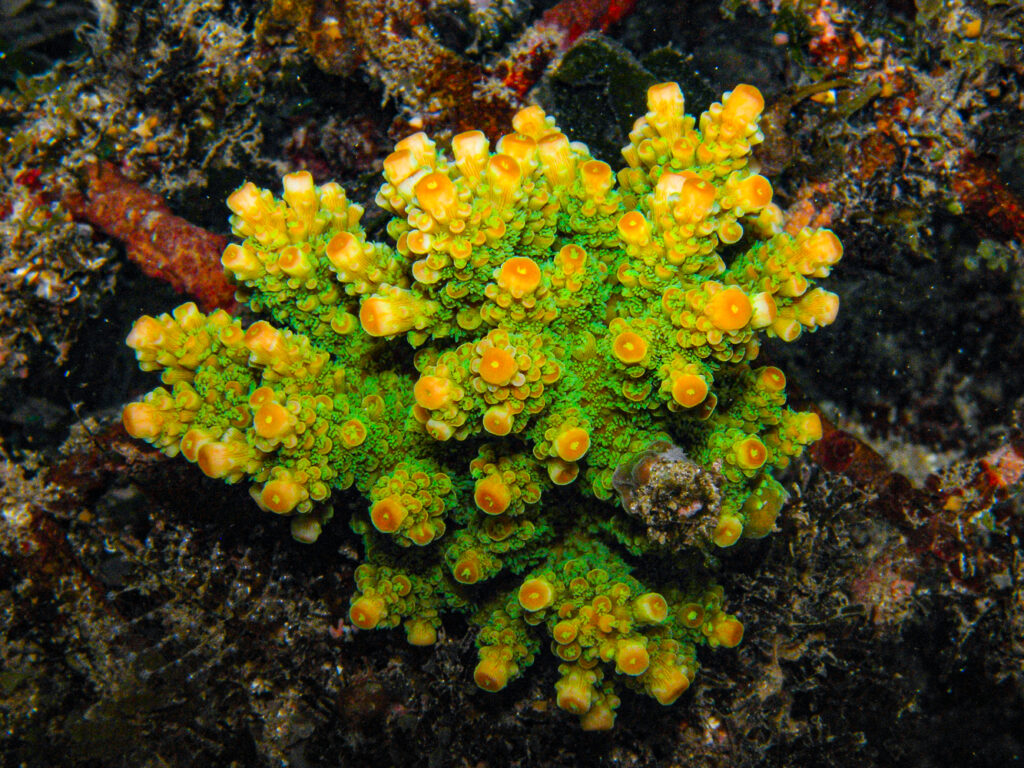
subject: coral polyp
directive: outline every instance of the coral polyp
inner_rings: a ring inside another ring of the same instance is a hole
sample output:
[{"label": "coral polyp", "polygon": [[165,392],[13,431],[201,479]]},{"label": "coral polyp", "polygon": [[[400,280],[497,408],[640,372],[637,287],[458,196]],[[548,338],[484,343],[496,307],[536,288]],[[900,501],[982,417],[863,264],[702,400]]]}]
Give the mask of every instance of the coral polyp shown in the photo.
[{"label": "coral polyp", "polygon": [[360,629],[403,627],[412,645],[434,644],[445,612],[464,612],[478,629],[475,682],[486,691],[500,691],[530,666],[544,641],[560,662],[555,700],[588,728],[610,728],[624,687],[671,705],[690,686],[697,672],[697,647],[735,647],[744,631],[702,569],[706,553],[769,533],[786,494],[773,476],[822,433],[818,417],[786,408],[785,377],[776,367],[754,367],[761,335],[790,341],[835,319],[838,298],[812,284],[840,260],[842,245],[827,229],[785,233],[769,181],[749,168],[764,100],[755,88],[740,84],[696,119],[686,115],[680,87],[668,82],[648,90],[648,113],[636,121],[618,172],[565,135],[539,107],[524,108],[494,147],[478,130],[455,135],[447,153],[421,132],[401,141],[386,159],[377,204],[390,213],[389,243],[370,241],[360,223],[362,212],[334,182],[317,186],[307,171],[287,175],[280,199],[248,182],[228,198],[236,242],[224,250],[223,265],[251,310],[269,317],[246,327],[223,311],[203,315],[192,303],[137,322],[128,339],[144,370],[160,371],[164,384],[124,410],[127,431],[227,482],[248,481],[257,506],[290,519],[294,538],[312,543],[332,515],[331,494],[353,487],[368,503],[349,523],[365,540],[365,560],[358,570],[349,619]]}]

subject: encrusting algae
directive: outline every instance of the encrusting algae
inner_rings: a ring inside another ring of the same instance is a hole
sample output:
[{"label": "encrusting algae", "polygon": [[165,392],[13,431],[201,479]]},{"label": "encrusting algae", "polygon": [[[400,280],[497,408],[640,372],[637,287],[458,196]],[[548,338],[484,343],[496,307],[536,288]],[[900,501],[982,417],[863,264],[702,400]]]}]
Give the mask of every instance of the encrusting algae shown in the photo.
[{"label": "encrusting algae", "polygon": [[[723,592],[701,575],[702,553],[770,532],[786,494],[770,471],[784,467],[822,432],[817,416],[786,408],[785,377],[776,367],[754,367],[761,333],[788,341],[835,319],[838,297],[812,285],[842,257],[841,243],[828,229],[785,234],[769,181],[748,168],[764,102],[756,88],[740,84],[696,120],[685,114],[680,87],[668,82],[648,90],[648,113],[635,122],[619,173],[568,138],[538,106],[521,110],[494,148],[478,130],[458,134],[445,154],[422,132],[401,140],[386,161],[377,203],[393,215],[387,229],[394,245],[368,241],[359,223],[362,212],[334,182],[317,186],[307,171],[286,175],[281,199],[248,183],[229,196],[233,231],[243,242],[228,245],[221,261],[251,309],[272,319],[245,327],[221,310],[205,316],[192,303],[136,323],[127,340],[144,370],[161,371],[163,384],[123,411],[127,431],[229,483],[248,480],[260,508],[290,518],[293,537],[312,543],[332,514],[331,492],[353,487],[368,500],[367,511],[350,522],[366,543],[349,618],[360,629],[404,627],[410,644],[433,645],[444,611],[465,611],[478,629],[475,682],[486,691],[499,691],[531,664],[544,637],[561,663],[555,699],[589,729],[611,728],[623,686],[670,705],[689,687],[697,671],[697,646],[732,647],[742,641],[743,625],[723,609]],[[656,591],[632,572],[672,574]]]}]

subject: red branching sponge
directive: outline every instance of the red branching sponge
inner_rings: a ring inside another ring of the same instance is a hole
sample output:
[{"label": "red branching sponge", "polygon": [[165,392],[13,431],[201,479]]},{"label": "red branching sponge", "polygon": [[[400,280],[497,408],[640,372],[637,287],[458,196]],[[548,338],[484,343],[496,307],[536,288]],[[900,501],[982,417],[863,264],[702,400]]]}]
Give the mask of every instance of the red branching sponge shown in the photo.
[{"label": "red branching sponge", "polygon": [[146,274],[168,282],[178,291],[192,296],[208,311],[218,308],[231,309],[235,306],[234,289],[226,279],[219,259],[228,241],[223,235],[211,233],[173,214],[161,197],[128,180],[111,163],[97,163],[88,168],[88,185],[85,196],[69,196],[64,203],[75,217],[88,222],[125,244],[128,258],[140,266]]},{"label": "red branching sponge", "polygon": [[963,157],[959,168],[952,178],[952,189],[966,212],[985,232],[994,232],[1008,240],[1014,239],[1019,240],[1024,236],[1024,203],[1002,180],[992,167],[968,151]]}]

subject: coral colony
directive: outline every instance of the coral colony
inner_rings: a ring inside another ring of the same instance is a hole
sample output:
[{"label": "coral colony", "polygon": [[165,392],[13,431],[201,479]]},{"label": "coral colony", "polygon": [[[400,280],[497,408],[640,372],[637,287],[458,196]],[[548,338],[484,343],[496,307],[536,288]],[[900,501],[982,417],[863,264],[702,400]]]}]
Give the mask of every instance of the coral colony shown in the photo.
[{"label": "coral colony", "polygon": [[161,371],[163,384],[123,411],[127,431],[227,482],[249,481],[260,508],[290,518],[293,537],[312,543],[332,514],[331,491],[354,487],[369,503],[349,522],[365,543],[349,617],[359,629],[403,627],[412,645],[433,644],[444,612],[463,611],[478,630],[475,682],[486,691],[499,691],[529,666],[544,643],[560,660],[556,702],[590,729],[610,728],[624,688],[673,704],[695,679],[697,646],[734,647],[744,626],[725,610],[723,592],[702,573],[709,553],[770,532],[786,494],[770,472],[784,467],[822,432],[817,415],[787,409],[784,374],[772,366],[753,367],[761,334],[790,341],[835,319],[838,297],[811,284],[841,259],[842,245],[828,229],[785,234],[769,181],[748,167],[764,102],[756,88],[740,84],[696,120],[686,115],[679,85],[667,82],[648,90],[648,112],[635,123],[619,173],[562,133],[538,106],[517,112],[510,132],[492,147],[479,130],[458,134],[444,153],[423,132],[407,137],[386,160],[377,203],[391,214],[388,244],[368,241],[359,223],[362,212],[334,182],[316,186],[307,171],[285,175],[281,200],[248,182],[229,197],[233,231],[243,241],[227,246],[221,262],[251,310],[269,317],[246,328],[222,310],[205,316],[190,302],[161,317],[141,317],[127,338],[143,369]]}]

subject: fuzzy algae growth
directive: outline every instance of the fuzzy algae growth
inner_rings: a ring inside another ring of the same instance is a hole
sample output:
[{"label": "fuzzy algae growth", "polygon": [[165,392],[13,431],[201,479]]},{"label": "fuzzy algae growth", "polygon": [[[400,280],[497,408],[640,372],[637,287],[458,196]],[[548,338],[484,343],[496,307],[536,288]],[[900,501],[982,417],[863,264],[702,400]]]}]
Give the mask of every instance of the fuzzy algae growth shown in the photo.
[{"label": "fuzzy algae growth", "polygon": [[842,245],[828,230],[784,234],[770,183],[747,167],[764,101],[756,88],[740,84],[696,120],[685,115],[680,87],[669,82],[649,89],[647,114],[636,122],[619,173],[567,138],[537,106],[521,110],[495,147],[477,130],[457,135],[445,154],[422,132],[403,139],[387,159],[377,203],[394,215],[387,228],[393,244],[369,242],[359,223],[362,212],[336,183],[317,186],[306,171],[287,175],[281,199],[248,183],[229,196],[233,230],[242,242],[227,247],[222,263],[250,308],[271,318],[245,327],[222,311],[204,315],[188,303],[166,316],[140,318],[127,338],[143,369],[161,371],[164,385],[124,409],[127,431],[229,483],[248,480],[260,508],[290,518],[294,538],[313,542],[331,513],[331,491],[353,487],[368,500],[366,512],[350,521],[366,545],[349,619],[361,629],[404,627],[410,644],[432,645],[444,611],[464,611],[478,630],[475,682],[486,691],[499,691],[531,665],[543,639],[561,662],[556,702],[591,729],[611,728],[622,687],[671,705],[695,679],[698,645],[734,647],[744,627],[723,609],[723,592],[700,573],[705,553],[769,533],[786,494],[772,476],[821,434],[817,417],[785,407],[785,376],[775,367],[753,368],[761,333],[788,341],[835,319],[837,297],[812,285],[840,259]]}]

